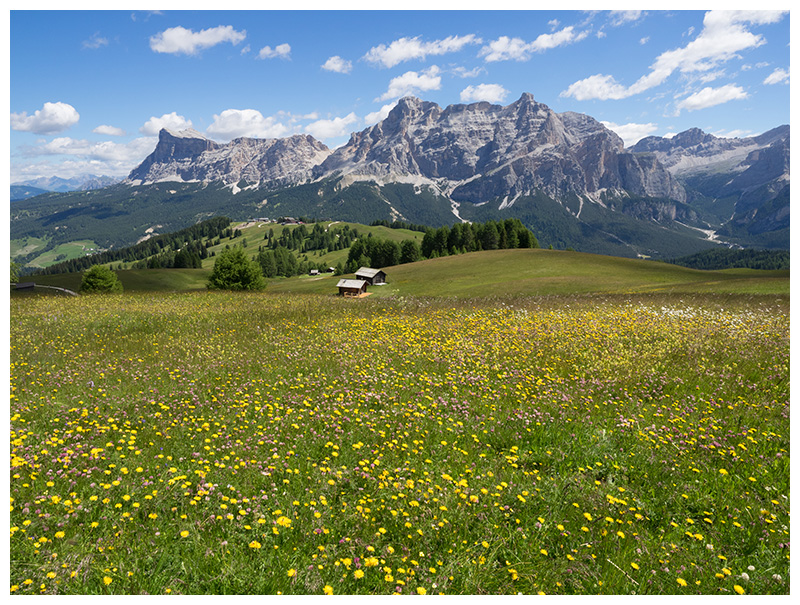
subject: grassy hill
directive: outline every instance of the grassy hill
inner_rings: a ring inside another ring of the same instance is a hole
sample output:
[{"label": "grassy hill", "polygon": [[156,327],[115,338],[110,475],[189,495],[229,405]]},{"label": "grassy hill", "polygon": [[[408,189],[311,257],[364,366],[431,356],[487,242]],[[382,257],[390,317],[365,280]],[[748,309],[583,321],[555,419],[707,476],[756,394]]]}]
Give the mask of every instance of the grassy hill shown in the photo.
[{"label": "grassy hill", "polygon": [[[477,252],[428,260],[386,268],[389,284],[368,288],[372,296],[438,296],[463,298],[495,296],[539,296],[573,294],[682,293],[762,294],[789,295],[789,271],[762,271],[747,269],[704,271],[658,262],[573,252],[538,249],[516,249]],[[182,291],[203,290],[214,260],[207,258],[202,269],[131,270],[117,272],[126,291]],[[278,293],[301,293],[336,296],[338,277],[328,274],[268,280],[267,291]],[[78,290],[81,274],[36,276],[35,282]],[[257,249],[257,239],[251,235],[259,232],[257,227],[247,227],[244,236]],[[383,227],[369,227],[383,237],[399,231]],[[347,255],[346,250],[328,254],[333,262],[335,254]],[[393,234],[402,238],[415,232]]]}]

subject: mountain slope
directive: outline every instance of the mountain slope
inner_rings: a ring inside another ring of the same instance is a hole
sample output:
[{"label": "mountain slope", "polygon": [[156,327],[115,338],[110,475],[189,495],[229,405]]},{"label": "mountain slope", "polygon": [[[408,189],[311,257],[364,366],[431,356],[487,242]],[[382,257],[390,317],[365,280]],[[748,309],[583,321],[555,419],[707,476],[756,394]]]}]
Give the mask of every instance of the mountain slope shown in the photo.
[{"label": "mountain slope", "polygon": [[790,126],[782,126],[755,137],[728,139],[716,137],[697,129],[688,130],[671,138],[648,137],[638,142],[631,150],[652,153],[685,187],[689,200],[716,229],[719,236],[736,243],[789,248]]}]

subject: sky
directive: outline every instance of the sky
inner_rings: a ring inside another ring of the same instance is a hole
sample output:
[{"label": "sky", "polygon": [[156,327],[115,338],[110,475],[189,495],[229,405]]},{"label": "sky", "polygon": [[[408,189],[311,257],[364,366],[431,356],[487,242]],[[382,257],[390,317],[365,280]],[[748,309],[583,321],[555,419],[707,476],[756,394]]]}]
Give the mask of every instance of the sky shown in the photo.
[{"label": "sky", "polygon": [[9,161],[11,183],[52,176],[103,175],[123,178],[154,150],[160,128],[192,129],[222,144],[237,137],[278,138],[306,132],[333,148],[346,144],[350,135],[380,122],[401,96],[412,95],[442,106],[480,101],[509,105],[526,92],[555,111],[587,113],[621,135],[627,147],[646,135],[671,136],[694,126],[717,136],[745,138],[790,122],[790,20],[788,11],[570,10],[267,11],[182,11],[11,10],[9,17],[10,144]]}]

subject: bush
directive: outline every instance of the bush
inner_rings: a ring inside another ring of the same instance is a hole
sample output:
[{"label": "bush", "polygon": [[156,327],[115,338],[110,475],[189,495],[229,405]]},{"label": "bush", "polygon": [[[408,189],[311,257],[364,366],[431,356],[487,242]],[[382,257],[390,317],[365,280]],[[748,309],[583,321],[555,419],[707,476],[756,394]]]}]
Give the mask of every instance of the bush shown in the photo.
[{"label": "bush", "polygon": [[236,247],[223,250],[216,258],[213,270],[207,285],[208,289],[235,290],[259,290],[264,288],[265,284],[260,265],[247,257],[242,248]]},{"label": "bush", "polygon": [[115,273],[107,267],[102,265],[96,265],[91,267],[83,274],[80,289],[81,293],[121,293],[123,290],[123,286]]}]

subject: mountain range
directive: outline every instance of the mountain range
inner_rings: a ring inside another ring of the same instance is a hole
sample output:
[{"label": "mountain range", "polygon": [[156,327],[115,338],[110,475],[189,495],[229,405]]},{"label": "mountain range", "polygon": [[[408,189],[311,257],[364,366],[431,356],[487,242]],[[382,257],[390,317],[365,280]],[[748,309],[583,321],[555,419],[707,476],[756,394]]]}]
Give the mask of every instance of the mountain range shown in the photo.
[{"label": "mountain range", "polygon": [[[47,195],[13,205],[12,236],[53,237],[56,225],[79,232],[71,217],[80,216],[84,226],[101,217],[110,225],[114,216],[127,226],[129,239],[138,238],[155,225],[180,228],[211,215],[224,213],[235,220],[255,217],[300,216],[365,222],[390,218],[431,225],[509,217],[520,218],[545,245],[627,256],[672,256],[720,245],[788,248],[789,202],[789,126],[782,126],[754,138],[720,138],[692,128],[671,138],[647,137],[627,150],[619,136],[590,116],[573,112],[557,113],[527,93],[506,107],[483,102],[442,107],[413,97],[402,98],[382,122],[352,135],[347,144],[333,151],[307,134],[278,139],[239,138],[223,145],[193,130],[160,132],[155,150],[121,183],[78,198],[75,194]],[[96,243],[101,246],[129,244],[117,235]]]},{"label": "mountain range", "polygon": [[44,177],[11,183],[11,201],[16,201],[47,192],[61,192],[80,191],[100,189],[117,183],[120,179],[108,176],[102,176],[87,174],[83,174],[67,179],[59,177]]}]

